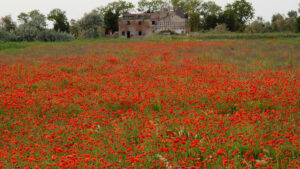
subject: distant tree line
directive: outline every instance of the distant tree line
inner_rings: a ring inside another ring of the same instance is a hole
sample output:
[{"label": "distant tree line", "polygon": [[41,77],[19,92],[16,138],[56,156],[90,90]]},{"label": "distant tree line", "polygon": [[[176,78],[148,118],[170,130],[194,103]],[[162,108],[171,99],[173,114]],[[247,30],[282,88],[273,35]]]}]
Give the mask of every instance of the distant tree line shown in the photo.
[{"label": "distant tree line", "polygon": [[[46,16],[37,10],[34,10],[28,13],[21,12],[18,16],[19,25],[14,21],[10,15],[2,17],[0,21],[0,40],[5,41],[70,41],[76,39],[85,39],[102,37],[109,33],[113,33],[118,31],[118,21],[120,16],[132,12],[136,12],[151,13],[158,12],[165,8],[171,9],[181,7],[185,12],[185,16],[188,20],[188,25],[190,28],[191,32],[205,31],[228,32],[226,31],[237,32],[257,33],[274,32],[300,32],[300,17],[297,16],[300,11],[300,6],[298,11],[291,10],[286,15],[277,13],[273,15],[271,22],[266,22],[260,17],[254,20],[254,9],[251,3],[244,0],[237,0],[231,4],[227,4],[224,9],[213,1],[191,0],[172,0],[168,1],[160,0],[139,0],[137,9],[131,2],[127,2],[123,0],[119,0],[107,4],[106,6],[99,7],[86,14],[79,20],[67,20],[66,12],[60,9],[54,9]],[[47,20],[53,21],[53,29],[47,29]]]}]

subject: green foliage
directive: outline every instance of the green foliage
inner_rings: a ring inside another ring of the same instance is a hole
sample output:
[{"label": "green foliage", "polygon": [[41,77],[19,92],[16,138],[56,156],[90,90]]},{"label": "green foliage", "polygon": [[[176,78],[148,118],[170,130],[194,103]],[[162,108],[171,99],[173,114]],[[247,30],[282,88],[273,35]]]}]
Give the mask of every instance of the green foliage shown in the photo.
[{"label": "green foliage", "polygon": [[297,33],[300,33],[300,18],[299,16],[296,20],[296,29]]},{"label": "green foliage", "polygon": [[23,12],[18,15],[18,20],[23,24],[28,22],[29,20],[30,19],[28,14]]},{"label": "green foliage", "polygon": [[169,5],[166,1],[160,0],[140,0],[138,3],[138,9],[136,9],[140,12],[144,12],[151,13],[162,11],[160,10],[164,8],[169,8],[170,4]]},{"label": "green foliage", "polygon": [[223,34],[224,33],[228,33],[229,32],[227,28],[226,24],[217,24],[214,29],[213,29],[209,32],[214,33],[219,33]]},{"label": "green foliage", "polygon": [[267,23],[265,23],[261,17],[258,17],[256,20],[246,27],[245,32],[248,33],[263,33],[271,31],[269,29],[270,25]]},{"label": "green foliage", "polygon": [[227,9],[227,10],[220,14],[219,19],[219,23],[222,24],[226,24],[229,31],[235,32],[236,31],[240,30],[240,26],[241,27],[239,20],[238,22],[238,17],[236,13],[232,10],[231,9]]},{"label": "green foliage", "polygon": [[13,33],[6,31],[0,28],[0,41],[6,42],[11,41],[15,41],[17,38]]},{"label": "green foliage", "polygon": [[21,13],[18,17],[21,22],[23,22],[16,30],[16,35],[18,36],[18,40],[21,41],[33,41],[37,40],[40,33],[46,29],[46,17],[37,10],[34,10],[30,12],[26,14],[27,13]]},{"label": "green foliage", "polygon": [[298,14],[297,11],[292,10],[288,12],[288,17],[291,18],[297,18]]},{"label": "green foliage", "polygon": [[200,14],[202,7],[202,5],[203,1],[201,0],[171,0],[171,2],[172,6],[176,8],[179,7],[183,8],[186,15],[187,14],[196,13]]},{"label": "green foliage", "polygon": [[226,6],[226,10],[228,11],[232,11],[236,14],[238,22],[242,24],[240,25],[244,25],[251,20],[254,16],[254,9],[251,3],[250,3],[245,0],[236,0],[233,4],[229,4]]},{"label": "green foliage", "polygon": [[35,41],[37,40],[39,35],[41,31],[42,30],[40,30],[36,27],[30,24],[27,23],[25,24],[20,25],[16,31],[16,34],[18,38],[18,41]]},{"label": "green foliage", "polygon": [[272,22],[271,27],[272,31],[277,32],[283,32],[287,31],[290,32],[294,32],[296,29],[296,19],[292,17],[288,18],[286,18],[282,15],[278,13],[279,14],[274,14],[272,17]]},{"label": "green foliage", "polygon": [[[57,32],[51,31],[46,29],[46,17],[37,10],[34,10],[28,13],[22,13],[18,16],[19,20],[23,23],[16,30],[16,34],[18,42],[19,41],[38,41],[36,40],[43,41],[48,41],[46,42],[53,41],[70,41],[75,39],[74,36],[66,33],[61,32]],[[57,9],[53,10],[52,10],[48,16],[48,18],[55,20],[57,19],[60,20],[55,16],[61,17],[60,14],[64,14],[65,13]],[[60,28],[56,30],[58,31],[62,31]]]},{"label": "green foliage", "polygon": [[189,16],[189,24],[191,31],[191,32],[195,32],[199,31],[200,25],[200,18],[199,14],[195,13],[190,13]]},{"label": "green foliage", "polygon": [[47,30],[40,32],[40,33],[38,37],[38,40],[41,41],[49,42],[66,41],[71,41],[75,40],[75,37],[72,35],[65,32],[57,32],[49,30]]},{"label": "green foliage", "polygon": [[104,15],[104,14],[110,10],[114,13],[116,14],[117,13],[120,15],[127,14],[131,12],[135,7],[133,3],[124,1],[122,0],[118,0],[120,1],[115,1],[108,4],[104,7],[98,8],[97,10],[103,17]]},{"label": "green foliage", "polygon": [[219,21],[218,18],[218,16],[213,14],[209,15],[206,15],[204,18],[203,28],[206,30],[214,29],[217,25]]},{"label": "green foliage", "polygon": [[118,31],[118,24],[119,14],[117,13],[113,13],[112,10],[110,10],[106,12],[104,16],[105,32],[108,33],[110,31],[112,31],[112,33]]},{"label": "green foliage", "polygon": [[10,32],[15,30],[16,28],[17,27],[15,21],[14,23],[10,15],[8,15],[6,16],[1,18],[0,24],[0,28],[1,28],[6,31]]},{"label": "green foliage", "polygon": [[118,20],[120,16],[131,12],[134,8],[134,7],[133,3],[124,1],[122,0],[118,0],[120,1],[115,1],[108,4],[104,7],[100,8],[97,9],[97,11],[104,20],[104,25],[106,34],[107,32],[111,30],[113,32],[118,31]]},{"label": "green foliage", "polygon": [[98,30],[103,24],[102,16],[97,12],[96,11],[92,11],[84,16],[83,18],[79,20],[78,24],[80,29],[81,35],[84,38],[97,38],[101,35]]},{"label": "green foliage", "polygon": [[25,24],[28,24],[33,27],[37,28],[39,30],[45,30],[47,25],[46,23],[46,19],[45,15],[41,14],[38,10],[34,10],[30,12],[29,11],[28,17],[29,15],[29,19],[27,23]]},{"label": "green foliage", "polygon": [[76,38],[78,38],[80,33],[80,28],[79,24],[76,20],[72,19],[70,23],[71,23],[70,26],[69,30],[70,28],[70,33]]},{"label": "green foliage", "polygon": [[40,42],[4,42],[0,40],[0,50],[12,49],[16,49],[25,48],[30,46],[34,46],[39,45],[42,43]]},{"label": "green foliage", "polygon": [[66,12],[61,10],[62,9],[53,9],[48,15],[48,17],[47,17],[50,21],[54,21],[54,30],[57,31],[65,32],[69,32],[69,24],[68,20],[66,16]]},{"label": "green foliage", "polygon": [[213,15],[214,16],[218,16],[222,11],[222,7],[218,5],[213,1],[207,1],[209,2],[204,2],[202,5],[201,11],[201,15],[204,16],[204,17]]},{"label": "green foliage", "polygon": [[170,30],[162,30],[164,31],[160,31],[159,34],[162,35],[177,35],[179,34],[175,32]]}]

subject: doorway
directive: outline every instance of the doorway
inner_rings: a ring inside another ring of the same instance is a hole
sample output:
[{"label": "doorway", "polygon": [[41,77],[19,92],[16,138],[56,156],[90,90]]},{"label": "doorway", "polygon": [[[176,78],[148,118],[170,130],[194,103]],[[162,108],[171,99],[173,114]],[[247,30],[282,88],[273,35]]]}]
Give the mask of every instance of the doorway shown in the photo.
[{"label": "doorway", "polygon": [[129,30],[127,33],[127,38],[131,38],[131,34]]}]

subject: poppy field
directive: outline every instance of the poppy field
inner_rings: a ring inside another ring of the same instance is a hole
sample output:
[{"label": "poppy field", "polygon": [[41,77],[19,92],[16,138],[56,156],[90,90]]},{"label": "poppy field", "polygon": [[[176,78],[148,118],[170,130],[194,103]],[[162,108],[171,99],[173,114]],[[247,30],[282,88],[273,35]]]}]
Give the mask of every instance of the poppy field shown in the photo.
[{"label": "poppy field", "polygon": [[95,41],[80,43],[43,44],[22,49],[0,51],[0,168],[147,168],[163,168],[168,169],[191,168],[272,168],[283,169],[300,167],[299,127],[300,94],[300,44],[263,40],[251,41],[128,41]]}]

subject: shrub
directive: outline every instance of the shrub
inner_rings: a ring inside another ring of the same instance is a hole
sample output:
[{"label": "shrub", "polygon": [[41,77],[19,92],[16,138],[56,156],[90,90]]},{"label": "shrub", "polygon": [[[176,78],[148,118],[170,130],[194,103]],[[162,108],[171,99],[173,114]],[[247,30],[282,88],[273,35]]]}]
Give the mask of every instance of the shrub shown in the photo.
[{"label": "shrub", "polygon": [[40,41],[50,42],[65,41],[70,41],[75,40],[75,37],[73,35],[63,32],[57,32],[49,30],[44,31],[40,32],[37,39]]},{"label": "shrub", "polygon": [[230,31],[227,29],[227,25],[225,24],[217,24],[217,26],[209,32],[216,33],[227,33]]},{"label": "shrub", "polygon": [[254,22],[247,26],[245,30],[246,33],[263,33],[267,32],[267,30],[265,24],[261,22],[255,21]]},{"label": "shrub", "polygon": [[0,41],[6,42],[11,41],[16,41],[16,39],[17,39],[15,35],[11,33],[4,30],[0,29]]},{"label": "shrub", "polygon": [[24,24],[20,25],[16,31],[16,34],[18,38],[18,41],[33,41],[37,40],[39,33],[40,35],[41,30],[36,27],[31,25],[32,24]]},{"label": "shrub", "polygon": [[177,35],[179,34],[171,30],[162,30],[164,31],[160,31],[159,34],[162,35]]}]

